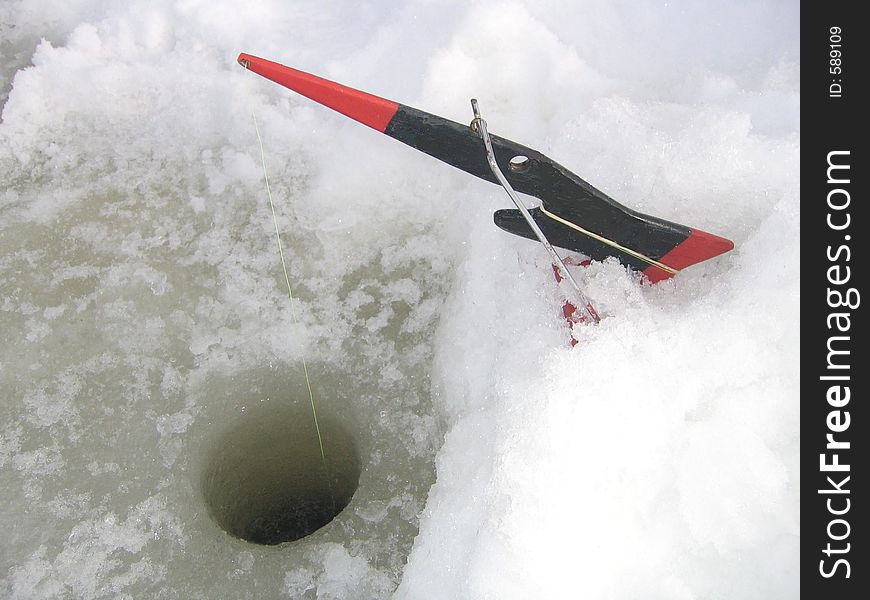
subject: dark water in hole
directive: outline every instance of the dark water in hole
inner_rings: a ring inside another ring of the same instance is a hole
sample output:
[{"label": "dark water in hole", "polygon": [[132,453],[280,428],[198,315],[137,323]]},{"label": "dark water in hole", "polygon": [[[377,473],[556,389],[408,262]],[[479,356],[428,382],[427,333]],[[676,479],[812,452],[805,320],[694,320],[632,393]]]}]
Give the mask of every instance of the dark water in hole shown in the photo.
[{"label": "dark water in hole", "polygon": [[324,418],[319,419],[325,458],[324,462],[310,410],[299,407],[268,406],[247,416],[220,437],[211,452],[211,458],[203,478],[203,494],[213,519],[231,535],[256,544],[272,545],[299,539],[311,534],[333,520],[349,503],[356,489],[360,473],[359,457],[353,438],[336,419]]},{"label": "dark water in hole", "polygon": [[271,514],[265,514],[254,519],[249,523],[246,529],[239,537],[251,542],[266,545],[273,545],[302,538],[314,532],[331,521],[338,514],[337,505],[328,498],[322,498],[318,500],[287,503],[279,507]]}]

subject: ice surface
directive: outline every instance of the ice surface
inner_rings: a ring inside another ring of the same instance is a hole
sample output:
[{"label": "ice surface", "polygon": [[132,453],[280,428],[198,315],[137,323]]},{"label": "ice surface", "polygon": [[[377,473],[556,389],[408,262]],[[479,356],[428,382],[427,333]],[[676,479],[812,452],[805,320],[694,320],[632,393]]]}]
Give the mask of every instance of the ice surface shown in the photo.
[{"label": "ice surface", "polygon": [[[532,3],[410,1],[391,3],[192,0],[135,2],[17,0],[0,4],[0,490],[4,543],[0,552],[0,596],[11,598],[385,598],[598,598],[796,598],[798,522],[799,95],[798,6],[787,0],[736,3],[548,0]],[[234,61],[240,50],[271,58],[462,122],[470,120],[469,97],[477,97],[492,131],[541,150],[633,208],[732,238],[736,250],[652,287],[610,260],[576,272],[606,318],[571,351],[543,249],[495,229],[490,214],[509,202],[503,193],[244,71]],[[251,408],[300,396],[303,354],[310,363],[321,410],[350,422],[365,464],[358,491],[347,510],[322,531],[291,546],[265,549],[230,538],[208,518],[198,486],[210,443]],[[250,112],[261,124],[299,320],[294,321],[283,287]]]}]

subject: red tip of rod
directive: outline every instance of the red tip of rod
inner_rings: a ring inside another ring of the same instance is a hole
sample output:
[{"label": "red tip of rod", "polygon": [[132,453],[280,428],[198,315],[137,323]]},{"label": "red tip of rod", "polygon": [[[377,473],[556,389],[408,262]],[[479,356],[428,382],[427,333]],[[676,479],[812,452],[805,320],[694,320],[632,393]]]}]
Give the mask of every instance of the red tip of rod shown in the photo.
[{"label": "red tip of rod", "polygon": [[[733,241],[694,228],[688,238],[665,255],[659,259],[659,262],[678,271],[689,266],[717,256],[733,249],[734,245]],[[651,265],[644,272],[648,279],[653,283],[672,277],[672,273]]]},{"label": "red tip of rod", "polygon": [[383,98],[364,92],[258,57],[243,53],[238,56],[238,61],[241,65],[254,72],[372,128],[383,133],[399,107],[399,104]]}]

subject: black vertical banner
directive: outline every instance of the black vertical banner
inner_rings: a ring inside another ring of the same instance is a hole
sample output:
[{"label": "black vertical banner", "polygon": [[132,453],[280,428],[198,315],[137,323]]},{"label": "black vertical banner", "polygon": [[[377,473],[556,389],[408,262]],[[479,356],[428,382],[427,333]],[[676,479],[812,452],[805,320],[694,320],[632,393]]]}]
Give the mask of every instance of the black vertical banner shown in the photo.
[{"label": "black vertical banner", "polygon": [[866,461],[868,434],[866,409],[870,373],[865,352],[869,348],[864,303],[870,300],[865,284],[870,266],[866,250],[866,232],[870,226],[865,208],[868,172],[866,147],[868,102],[865,60],[867,55],[867,24],[858,14],[861,3],[804,3],[801,18],[801,118],[802,140],[801,173],[802,284],[801,425],[801,589],[808,598],[854,599],[865,598],[870,585],[870,566],[867,559],[867,505],[868,473]]}]

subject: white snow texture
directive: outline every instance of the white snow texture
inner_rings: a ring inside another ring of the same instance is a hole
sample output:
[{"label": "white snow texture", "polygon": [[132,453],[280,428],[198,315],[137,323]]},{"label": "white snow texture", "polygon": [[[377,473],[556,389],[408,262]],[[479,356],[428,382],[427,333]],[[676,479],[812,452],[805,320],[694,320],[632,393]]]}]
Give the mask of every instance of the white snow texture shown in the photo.
[{"label": "white snow texture", "polygon": [[[798,1],[782,0],[664,2],[649,0],[437,1],[5,0],[0,6],[0,381],[0,598],[49,598],[564,599],[769,599],[798,597],[799,104]],[[540,150],[629,207],[733,239],[736,249],[653,286],[612,259],[575,271],[605,319],[578,332],[582,342],[572,349],[544,249],[493,227],[492,211],[511,205],[502,190],[449,167],[242,69],[234,59],[247,51],[461,122],[471,121],[469,98],[477,97],[492,132]],[[254,406],[302,393],[301,356],[309,362],[319,409],[344,421],[358,441],[363,470],[357,495],[336,521],[305,540],[274,548],[231,539],[207,515],[199,485],[211,440]],[[278,259],[251,111],[258,117],[297,303],[293,319]]]}]

